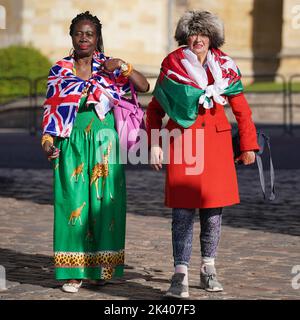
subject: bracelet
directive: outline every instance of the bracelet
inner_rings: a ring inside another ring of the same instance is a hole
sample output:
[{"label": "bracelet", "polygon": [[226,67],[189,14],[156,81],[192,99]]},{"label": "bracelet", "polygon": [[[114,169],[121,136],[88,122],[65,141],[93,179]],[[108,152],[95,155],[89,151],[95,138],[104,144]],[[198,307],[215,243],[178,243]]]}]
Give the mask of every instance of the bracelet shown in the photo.
[{"label": "bracelet", "polygon": [[41,142],[42,148],[44,144],[47,140],[48,141],[52,144],[53,144],[54,140],[52,136],[49,134],[44,134],[42,137]]},{"label": "bracelet", "polygon": [[129,77],[133,71],[133,67],[132,64],[128,63],[127,64],[127,68],[128,68],[127,70],[122,72],[122,75],[125,77]]}]

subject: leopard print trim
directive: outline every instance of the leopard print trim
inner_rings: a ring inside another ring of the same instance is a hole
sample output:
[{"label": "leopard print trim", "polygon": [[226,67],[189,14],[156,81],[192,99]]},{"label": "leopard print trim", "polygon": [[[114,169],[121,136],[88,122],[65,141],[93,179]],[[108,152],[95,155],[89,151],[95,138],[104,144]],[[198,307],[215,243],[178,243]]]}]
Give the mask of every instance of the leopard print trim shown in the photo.
[{"label": "leopard print trim", "polygon": [[112,267],[102,267],[101,270],[101,279],[104,279],[108,280],[113,278],[113,276],[114,268]]},{"label": "leopard print trim", "polygon": [[82,253],[80,252],[54,252],[54,261],[55,267],[63,268],[82,267],[91,267],[100,266],[109,269],[116,266],[120,265],[124,265],[124,250],[118,251],[111,251],[89,252]]}]

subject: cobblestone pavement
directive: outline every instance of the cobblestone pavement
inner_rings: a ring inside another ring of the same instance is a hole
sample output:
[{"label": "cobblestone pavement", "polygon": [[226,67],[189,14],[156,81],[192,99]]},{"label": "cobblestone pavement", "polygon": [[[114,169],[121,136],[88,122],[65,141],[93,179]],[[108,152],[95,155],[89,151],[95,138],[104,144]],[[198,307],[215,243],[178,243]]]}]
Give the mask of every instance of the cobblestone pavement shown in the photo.
[{"label": "cobblestone pavement", "polygon": [[[143,167],[139,170],[127,169],[128,203],[125,275],[123,279],[109,283],[104,286],[93,286],[86,283],[78,294],[71,295],[60,291],[61,283],[54,281],[51,257],[52,253],[52,172],[47,169],[36,170],[8,169],[0,169],[0,265],[5,266],[8,290],[0,292],[0,299],[41,299],[45,300],[64,299],[110,300],[119,299],[150,299],[159,300],[168,287],[172,271],[170,216],[170,210],[163,207],[163,190],[164,178],[162,172],[157,173]],[[221,293],[209,294],[198,288],[200,255],[199,250],[199,223],[195,223],[195,230],[193,253],[190,269],[190,291],[191,299],[300,299],[300,289],[293,289],[292,280],[296,275],[291,273],[293,266],[300,265],[300,241],[299,194],[300,190],[299,179],[300,170],[277,170],[277,189],[278,199],[271,203],[263,202],[260,190],[257,171],[250,168],[238,169],[242,204],[225,209],[224,213],[222,235],[217,262],[218,273],[225,290]]]}]

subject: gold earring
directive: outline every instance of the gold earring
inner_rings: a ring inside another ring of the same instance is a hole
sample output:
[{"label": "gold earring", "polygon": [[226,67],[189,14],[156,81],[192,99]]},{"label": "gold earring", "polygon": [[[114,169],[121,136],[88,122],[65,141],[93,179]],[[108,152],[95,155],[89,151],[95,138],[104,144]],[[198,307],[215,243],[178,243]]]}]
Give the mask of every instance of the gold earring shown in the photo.
[{"label": "gold earring", "polygon": [[69,50],[69,56],[74,56],[75,50],[76,49],[72,48]]}]

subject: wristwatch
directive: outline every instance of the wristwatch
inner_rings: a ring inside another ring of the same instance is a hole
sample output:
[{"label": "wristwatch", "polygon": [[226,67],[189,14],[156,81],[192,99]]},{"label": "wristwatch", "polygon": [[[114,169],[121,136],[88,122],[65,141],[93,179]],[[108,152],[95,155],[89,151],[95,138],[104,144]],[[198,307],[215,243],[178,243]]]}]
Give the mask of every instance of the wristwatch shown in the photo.
[{"label": "wristwatch", "polygon": [[120,67],[121,72],[123,73],[128,71],[129,69],[127,63],[122,63]]}]

